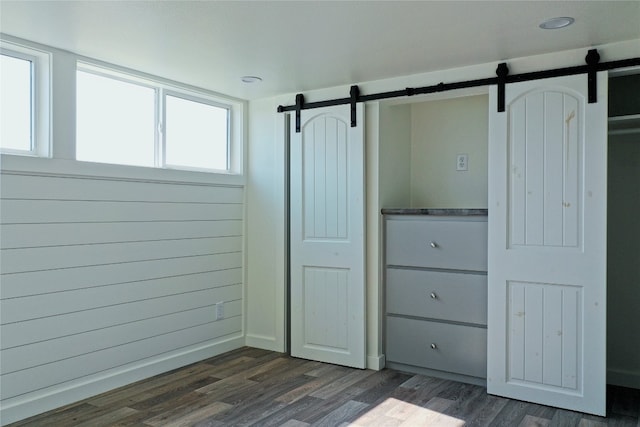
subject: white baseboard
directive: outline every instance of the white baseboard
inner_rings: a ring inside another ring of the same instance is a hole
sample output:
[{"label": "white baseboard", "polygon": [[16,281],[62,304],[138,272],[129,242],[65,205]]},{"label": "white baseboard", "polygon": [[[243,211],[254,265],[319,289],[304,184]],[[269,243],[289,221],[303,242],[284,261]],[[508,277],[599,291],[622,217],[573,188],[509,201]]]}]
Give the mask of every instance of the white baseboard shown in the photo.
[{"label": "white baseboard", "polygon": [[381,370],[385,367],[386,361],[385,356],[383,355],[380,355],[376,356],[367,356],[367,369],[369,369],[377,371]]},{"label": "white baseboard", "polygon": [[247,334],[245,338],[245,345],[249,347],[257,348],[271,351],[280,352],[284,352],[285,350],[283,344],[278,342],[275,337],[260,335],[251,334]]},{"label": "white baseboard", "polygon": [[609,369],[607,372],[607,383],[610,384],[626,387],[640,389],[640,372],[627,371],[621,370]]},{"label": "white baseboard", "polygon": [[0,425],[4,425],[30,417],[71,403],[79,401],[122,386],[165,372],[203,360],[244,346],[244,339],[241,335],[224,340],[192,347],[156,357],[98,374],[65,384],[51,387],[4,401],[0,410]]}]

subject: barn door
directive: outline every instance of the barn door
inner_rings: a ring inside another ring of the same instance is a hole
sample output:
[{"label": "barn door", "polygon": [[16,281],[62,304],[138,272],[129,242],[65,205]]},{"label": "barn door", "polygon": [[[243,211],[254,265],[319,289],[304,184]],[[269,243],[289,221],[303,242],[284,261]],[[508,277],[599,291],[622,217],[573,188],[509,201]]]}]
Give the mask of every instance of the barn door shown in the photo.
[{"label": "barn door", "polygon": [[365,277],[364,254],[364,127],[362,104],[357,104],[357,127],[350,127],[349,107],[343,106],[301,111],[301,133],[291,129],[290,164],[290,245],[291,355],[298,357],[359,368],[365,368]]},{"label": "barn door", "polygon": [[606,251],[607,79],[605,73],[599,73],[597,80],[597,103],[587,103],[587,77],[583,75],[556,78],[506,85],[506,112],[496,113],[496,87],[490,92],[489,151],[489,248],[488,271],[489,288],[488,327],[488,393],[605,416],[606,384]]}]

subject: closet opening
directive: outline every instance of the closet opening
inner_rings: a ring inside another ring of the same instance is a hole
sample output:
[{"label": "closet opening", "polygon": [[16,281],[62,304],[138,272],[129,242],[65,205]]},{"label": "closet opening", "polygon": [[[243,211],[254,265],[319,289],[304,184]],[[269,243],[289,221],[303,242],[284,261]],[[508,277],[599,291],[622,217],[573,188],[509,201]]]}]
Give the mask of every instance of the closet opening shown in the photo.
[{"label": "closet opening", "polygon": [[612,74],[609,80],[608,174],[607,239],[607,383],[616,385],[640,389],[640,324],[637,320],[637,311],[640,304],[640,222],[637,217],[640,210],[640,70],[634,70],[634,73],[620,73]]}]

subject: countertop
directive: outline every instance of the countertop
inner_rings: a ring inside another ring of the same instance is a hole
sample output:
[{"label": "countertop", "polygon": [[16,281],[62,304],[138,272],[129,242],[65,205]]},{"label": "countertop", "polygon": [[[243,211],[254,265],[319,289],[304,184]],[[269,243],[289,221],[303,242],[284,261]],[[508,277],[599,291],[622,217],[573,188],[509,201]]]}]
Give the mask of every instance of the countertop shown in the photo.
[{"label": "countertop", "polygon": [[488,216],[488,209],[474,208],[383,208],[380,212],[384,215],[420,215],[443,216]]}]

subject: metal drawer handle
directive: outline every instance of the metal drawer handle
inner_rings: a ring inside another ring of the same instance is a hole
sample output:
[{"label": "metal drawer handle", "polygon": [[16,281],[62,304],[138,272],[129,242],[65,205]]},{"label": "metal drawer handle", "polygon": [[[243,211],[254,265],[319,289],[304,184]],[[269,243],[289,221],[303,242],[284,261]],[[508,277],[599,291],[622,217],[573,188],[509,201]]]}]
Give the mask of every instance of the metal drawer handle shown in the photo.
[{"label": "metal drawer handle", "polygon": [[435,349],[433,350],[437,349],[437,345],[435,343],[431,343],[430,345],[431,349]]},{"label": "metal drawer handle", "polygon": [[433,299],[437,299],[437,296],[435,292],[431,292],[433,293],[430,293],[430,298]]},{"label": "metal drawer handle", "polygon": [[431,241],[430,244],[431,247],[433,248],[437,248],[439,246],[435,241]]}]

